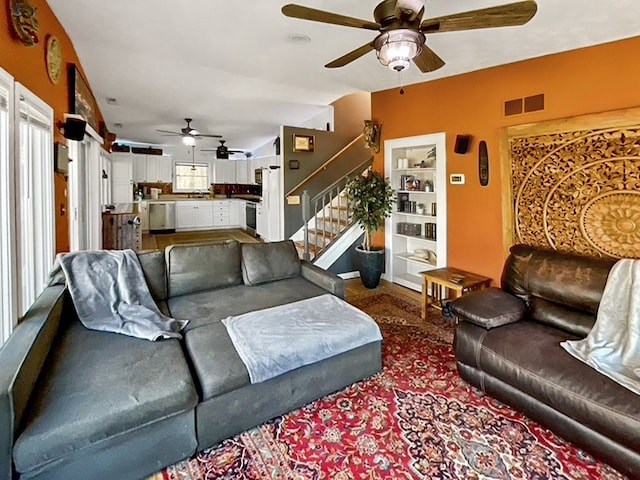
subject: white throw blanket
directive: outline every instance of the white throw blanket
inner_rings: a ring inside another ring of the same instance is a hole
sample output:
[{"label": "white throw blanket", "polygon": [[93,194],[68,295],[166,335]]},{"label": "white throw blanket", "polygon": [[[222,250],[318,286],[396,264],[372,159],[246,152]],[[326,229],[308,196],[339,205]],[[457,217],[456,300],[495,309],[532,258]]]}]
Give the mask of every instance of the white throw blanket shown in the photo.
[{"label": "white throw blanket", "polygon": [[258,383],[295,369],[382,339],[379,328],[373,319],[365,313],[334,295],[326,294],[321,296],[266,309],[251,312],[237,316],[228,317],[222,320],[237,351],[247,368],[252,383]]},{"label": "white throw blanket", "polygon": [[561,346],[572,355],[640,396],[640,260],[623,259],[617,262],[610,271],[598,310],[596,322],[587,337],[581,340],[561,342]]},{"label": "white throw blanket", "polygon": [[81,251],[58,255],[57,262],[65,273],[67,285],[80,321],[89,329],[113,332],[150,340],[165,338],[182,338],[179,332],[189,322],[173,319],[162,314],[155,303],[148,288],[139,260],[133,250],[111,251]]}]

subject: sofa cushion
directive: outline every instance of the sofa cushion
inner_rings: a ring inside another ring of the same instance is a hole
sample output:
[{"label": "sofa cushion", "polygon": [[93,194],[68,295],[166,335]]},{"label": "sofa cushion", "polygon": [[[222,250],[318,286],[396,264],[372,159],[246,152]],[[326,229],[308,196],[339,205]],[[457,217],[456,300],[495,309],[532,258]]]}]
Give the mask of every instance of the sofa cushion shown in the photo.
[{"label": "sofa cushion", "polygon": [[154,300],[158,303],[167,299],[166,271],[164,255],[162,251],[146,251],[137,253],[138,258],[147,284]]},{"label": "sofa cushion", "polygon": [[531,297],[529,301],[529,316],[536,321],[552,326],[581,337],[586,337],[593,327],[596,319],[596,315],[586,313],[567,307],[563,305],[548,301],[538,297]]},{"label": "sofa cushion", "polygon": [[522,300],[495,287],[492,287],[487,289],[471,292],[450,303],[450,306],[454,314],[461,319],[468,321],[487,329],[493,328],[518,321],[523,318],[526,313],[526,305]]},{"label": "sofa cushion", "polygon": [[185,345],[199,383],[202,394],[202,400],[206,400],[250,384],[249,374],[242,360],[236,351],[224,325],[220,323],[209,324],[189,331],[185,336]]},{"label": "sofa cushion", "polygon": [[292,240],[284,240],[286,241],[257,244],[242,244],[242,274],[245,285],[256,285],[271,281],[280,280],[300,275],[300,262],[297,251]]},{"label": "sofa cushion", "polygon": [[509,384],[590,428],[635,451],[640,451],[640,403],[637,395],[570,355],[560,346],[559,342],[576,337],[562,331],[533,321],[523,321],[486,331],[477,358],[478,366],[489,375]]},{"label": "sofa cushion", "polygon": [[295,277],[254,286],[241,285],[171,298],[168,301],[169,310],[174,318],[191,320],[185,330],[185,332],[203,325],[220,322],[225,317],[249,312],[325,294],[328,291],[301,277]]},{"label": "sofa cushion", "polygon": [[168,288],[168,296],[173,297],[218,288],[241,284],[242,278],[240,263],[240,243],[235,241],[219,243],[180,245],[173,245],[166,248],[165,257],[167,266]]},{"label": "sofa cushion", "polygon": [[503,289],[528,301],[531,296],[538,297],[589,314],[596,313],[609,272],[616,259],[594,258],[522,245],[516,245],[510,248],[511,253],[504,266],[501,283]]},{"label": "sofa cushion", "polygon": [[73,320],[61,333],[57,344],[49,357],[33,393],[31,403],[14,446],[14,461],[18,472],[29,472],[59,463],[121,435],[125,435],[141,427],[193,409],[197,403],[197,392],[179,341],[175,340],[152,342],[116,334],[86,329],[78,320]]}]

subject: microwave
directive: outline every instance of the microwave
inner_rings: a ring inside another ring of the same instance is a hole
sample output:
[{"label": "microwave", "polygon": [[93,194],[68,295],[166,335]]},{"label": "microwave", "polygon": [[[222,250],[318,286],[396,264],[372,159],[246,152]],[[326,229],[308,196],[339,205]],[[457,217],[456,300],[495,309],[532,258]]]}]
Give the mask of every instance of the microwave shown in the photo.
[{"label": "microwave", "polygon": [[261,168],[258,168],[254,170],[254,180],[256,184],[262,184],[262,177],[263,173]]}]

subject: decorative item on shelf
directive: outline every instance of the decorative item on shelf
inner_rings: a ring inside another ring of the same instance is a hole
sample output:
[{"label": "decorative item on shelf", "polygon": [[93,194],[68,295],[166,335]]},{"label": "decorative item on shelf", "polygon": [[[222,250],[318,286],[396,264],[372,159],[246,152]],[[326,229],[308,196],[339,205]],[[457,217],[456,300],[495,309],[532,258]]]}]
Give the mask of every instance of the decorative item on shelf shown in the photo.
[{"label": "decorative item on shelf", "polygon": [[437,265],[437,257],[435,252],[431,250],[427,249],[416,249],[413,254],[408,256],[408,258],[420,261],[423,261],[432,265],[435,266]]},{"label": "decorative item on shelf", "polygon": [[314,152],[314,135],[305,135],[293,134],[293,152]]},{"label": "decorative item on shelf", "polygon": [[391,213],[395,199],[393,190],[389,182],[378,172],[369,169],[365,172],[351,179],[346,186],[347,196],[352,208],[352,218],[365,230],[364,241],[361,246],[356,247],[356,253],[358,260],[360,276],[363,284],[366,288],[376,288],[379,283],[384,263],[384,248],[372,248],[372,235],[384,225],[384,221]]},{"label": "decorative item on shelf", "polygon": [[421,215],[425,215],[426,213],[426,209],[425,204],[419,203],[416,208],[416,213],[420,214]]},{"label": "decorative item on shelf", "polygon": [[436,216],[437,210],[437,204],[436,202],[432,202],[431,205],[431,214],[432,216]]},{"label": "decorative item on shelf", "polygon": [[420,191],[420,180],[415,177],[416,176],[410,175],[401,175],[401,191]]},{"label": "decorative item on shelf", "polygon": [[31,4],[28,0],[10,0],[10,11],[13,30],[18,39],[26,46],[33,46],[39,43],[39,24],[37,16],[37,8]]},{"label": "decorative item on shelf", "polygon": [[427,192],[433,192],[434,190],[433,182],[430,180],[425,180],[424,183],[424,191]]},{"label": "decorative item on shelf", "polygon": [[437,240],[436,233],[436,223],[431,222],[427,222],[426,224],[425,222],[425,238],[426,238],[433,241]]},{"label": "decorative item on shelf", "polygon": [[397,233],[403,235],[419,237],[422,235],[422,228],[421,224],[417,223],[403,222],[398,222],[397,227]]},{"label": "decorative item on shelf", "polygon": [[62,52],[60,44],[56,36],[50,35],[47,41],[45,57],[48,76],[50,80],[53,84],[58,84],[62,73]]},{"label": "decorative item on shelf", "polygon": [[375,153],[379,153],[380,147],[381,125],[377,125],[371,120],[364,120],[364,127],[363,131],[365,143],[367,147],[372,149]]}]

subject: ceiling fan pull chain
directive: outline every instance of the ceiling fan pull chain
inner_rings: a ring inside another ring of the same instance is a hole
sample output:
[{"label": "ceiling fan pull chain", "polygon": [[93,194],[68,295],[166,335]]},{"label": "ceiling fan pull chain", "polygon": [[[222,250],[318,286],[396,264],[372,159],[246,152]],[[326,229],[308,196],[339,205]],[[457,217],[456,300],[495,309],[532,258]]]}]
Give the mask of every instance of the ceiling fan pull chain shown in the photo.
[{"label": "ceiling fan pull chain", "polygon": [[405,92],[404,91],[402,84],[402,80],[401,75],[402,77],[402,71],[398,71],[398,83],[400,84],[400,88],[399,93],[400,95],[404,95]]}]

